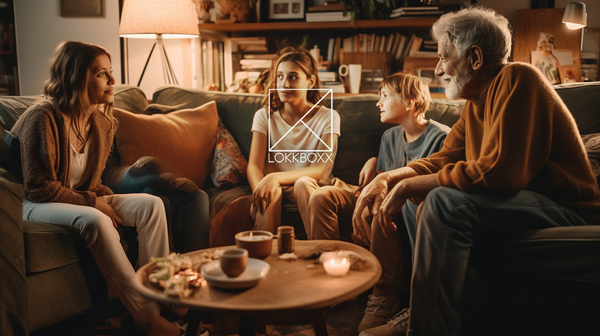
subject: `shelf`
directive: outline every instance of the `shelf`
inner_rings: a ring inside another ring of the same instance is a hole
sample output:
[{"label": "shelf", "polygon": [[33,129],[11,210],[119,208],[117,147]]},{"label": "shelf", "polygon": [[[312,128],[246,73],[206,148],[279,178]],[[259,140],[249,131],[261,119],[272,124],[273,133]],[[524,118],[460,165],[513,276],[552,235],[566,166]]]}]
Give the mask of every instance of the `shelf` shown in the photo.
[{"label": "shelf", "polygon": [[244,31],[244,32],[251,31],[298,30],[336,29],[369,28],[430,28],[438,18],[436,17],[429,17],[427,18],[405,19],[401,20],[397,19],[383,20],[356,20],[354,26],[349,22],[345,21],[339,22],[277,22],[255,23],[241,23],[225,24],[205,23],[197,25],[200,30],[209,31],[219,31],[223,32]]}]

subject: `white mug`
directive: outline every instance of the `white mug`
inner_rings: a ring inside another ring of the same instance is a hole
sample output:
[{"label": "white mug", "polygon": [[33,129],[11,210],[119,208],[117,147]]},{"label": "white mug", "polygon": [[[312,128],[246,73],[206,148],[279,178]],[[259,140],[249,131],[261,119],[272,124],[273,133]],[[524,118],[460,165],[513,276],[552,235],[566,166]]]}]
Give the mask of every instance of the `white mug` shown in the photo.
[{"label": "white mug", "polygon": [[350,93],[359,93],[361,79],[362,65],[360,64],[352,64],[348,65],[341,65],[338,70],[341,79],[342,78],[348,76],[349,82],[350,83],[346,85],[350,88]]}]

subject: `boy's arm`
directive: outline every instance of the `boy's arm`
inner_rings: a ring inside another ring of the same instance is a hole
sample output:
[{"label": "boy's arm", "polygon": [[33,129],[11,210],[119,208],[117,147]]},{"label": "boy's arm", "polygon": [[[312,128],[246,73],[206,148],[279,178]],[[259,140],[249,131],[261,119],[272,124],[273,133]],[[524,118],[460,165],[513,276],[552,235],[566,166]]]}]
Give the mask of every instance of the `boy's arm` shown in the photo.
[{"label": "boy's arm", "polygon": [[379,172],[376,168],[377,168],[377,157],[373,157],[368,160],[365,163],[359,174],[359,185],[360,189],[364,188],[368,184],[376,177]]}]

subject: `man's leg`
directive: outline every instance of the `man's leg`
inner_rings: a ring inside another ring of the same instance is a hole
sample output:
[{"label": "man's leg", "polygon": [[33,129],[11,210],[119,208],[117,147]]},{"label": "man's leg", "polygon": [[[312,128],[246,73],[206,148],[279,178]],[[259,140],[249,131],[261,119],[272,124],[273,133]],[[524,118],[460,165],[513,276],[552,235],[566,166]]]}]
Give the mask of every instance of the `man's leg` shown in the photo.
[{"label": "man's leg", "polygon": [[560,205],[546,197],[530,191],[522,191],[513,197],[503,197],[478,194],[469,194],[453,188],[440,187],[431,191],[425,199],[418,223],[416,240],[410,304],[410,318],[408,335],[456,335],[460,327],[464,281],[472,244],[532,229],[539,229],[551,227],[587,225],[586,219],[570,209]]}]

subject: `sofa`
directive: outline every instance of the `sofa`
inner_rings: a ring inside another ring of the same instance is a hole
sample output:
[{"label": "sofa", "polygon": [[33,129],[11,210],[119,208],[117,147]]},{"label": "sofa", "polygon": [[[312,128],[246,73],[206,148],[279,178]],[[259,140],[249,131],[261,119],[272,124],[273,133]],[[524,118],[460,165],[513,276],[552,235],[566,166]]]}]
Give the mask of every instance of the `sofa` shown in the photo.
[{"label": "sofa", "polygon": [[[600,226],[560,228],[529,231],[486,246],[474,246],[466,284],[464,302],[463,335],[524,334],[553,334],[582,335],[600,331],[596,317],[600,312]],[[27,334],[93,309],[114,297],[107,288],[82,239],[76,233],[45,223],[23,222],[21,218],[23,189],[9,173],[2,169],[3,179],[0,183],[0,267],[3,273],[0,291],[0,335]],[[381,134],[392,125],[380,124],[378,110],[375,106],[379,96],[369,94],[334,96],[333,105],[342,118],[341,134],[333,175],[351,183],[357,183],[359,170],[367,159],[377,155]],[[157,89],[152,98],[152,104],[166,111],[192,108],[215,101],[219,120],[235,140],[244,158],[248,157],[252,135],[250,129],[254,113],[261,105],[262,95],[226,93],[167,86]],[[210,196],[211,246],[233,244],[233,234],[251,227],[248,214],[250,189],[245,181],[219,189],[208,175],[202,187]],[[600,83],[557,86],[556,90],[572,112],[582,135],[593,145],[593,133],[600,133]],[[115,106],[138,115],[148,108],[148,98],[136,87],[122,85],[115,88]],[[464,102],[435,99],[426,116],[451,126],[458,120]],[[12,127],[9,115],[15,120],[37,97],[1,97],[0,102],[0,128]],[[281,222],[296,226],[298,238],[302,238],[303,228],[296,208],[290,204],[285,204]],[[5,145],[0,143],[0,168],[12,166]],[[205,151],[214,152],[215,141],[206,146]],[[600,162],[597,156],[591,165],[600,169]],[[123,242],[125,246],[136,238],[124,237]],[[341,239],[350,239],[347,229]],[[340,218],[340,222],[349,223],[350,218]]]}]

